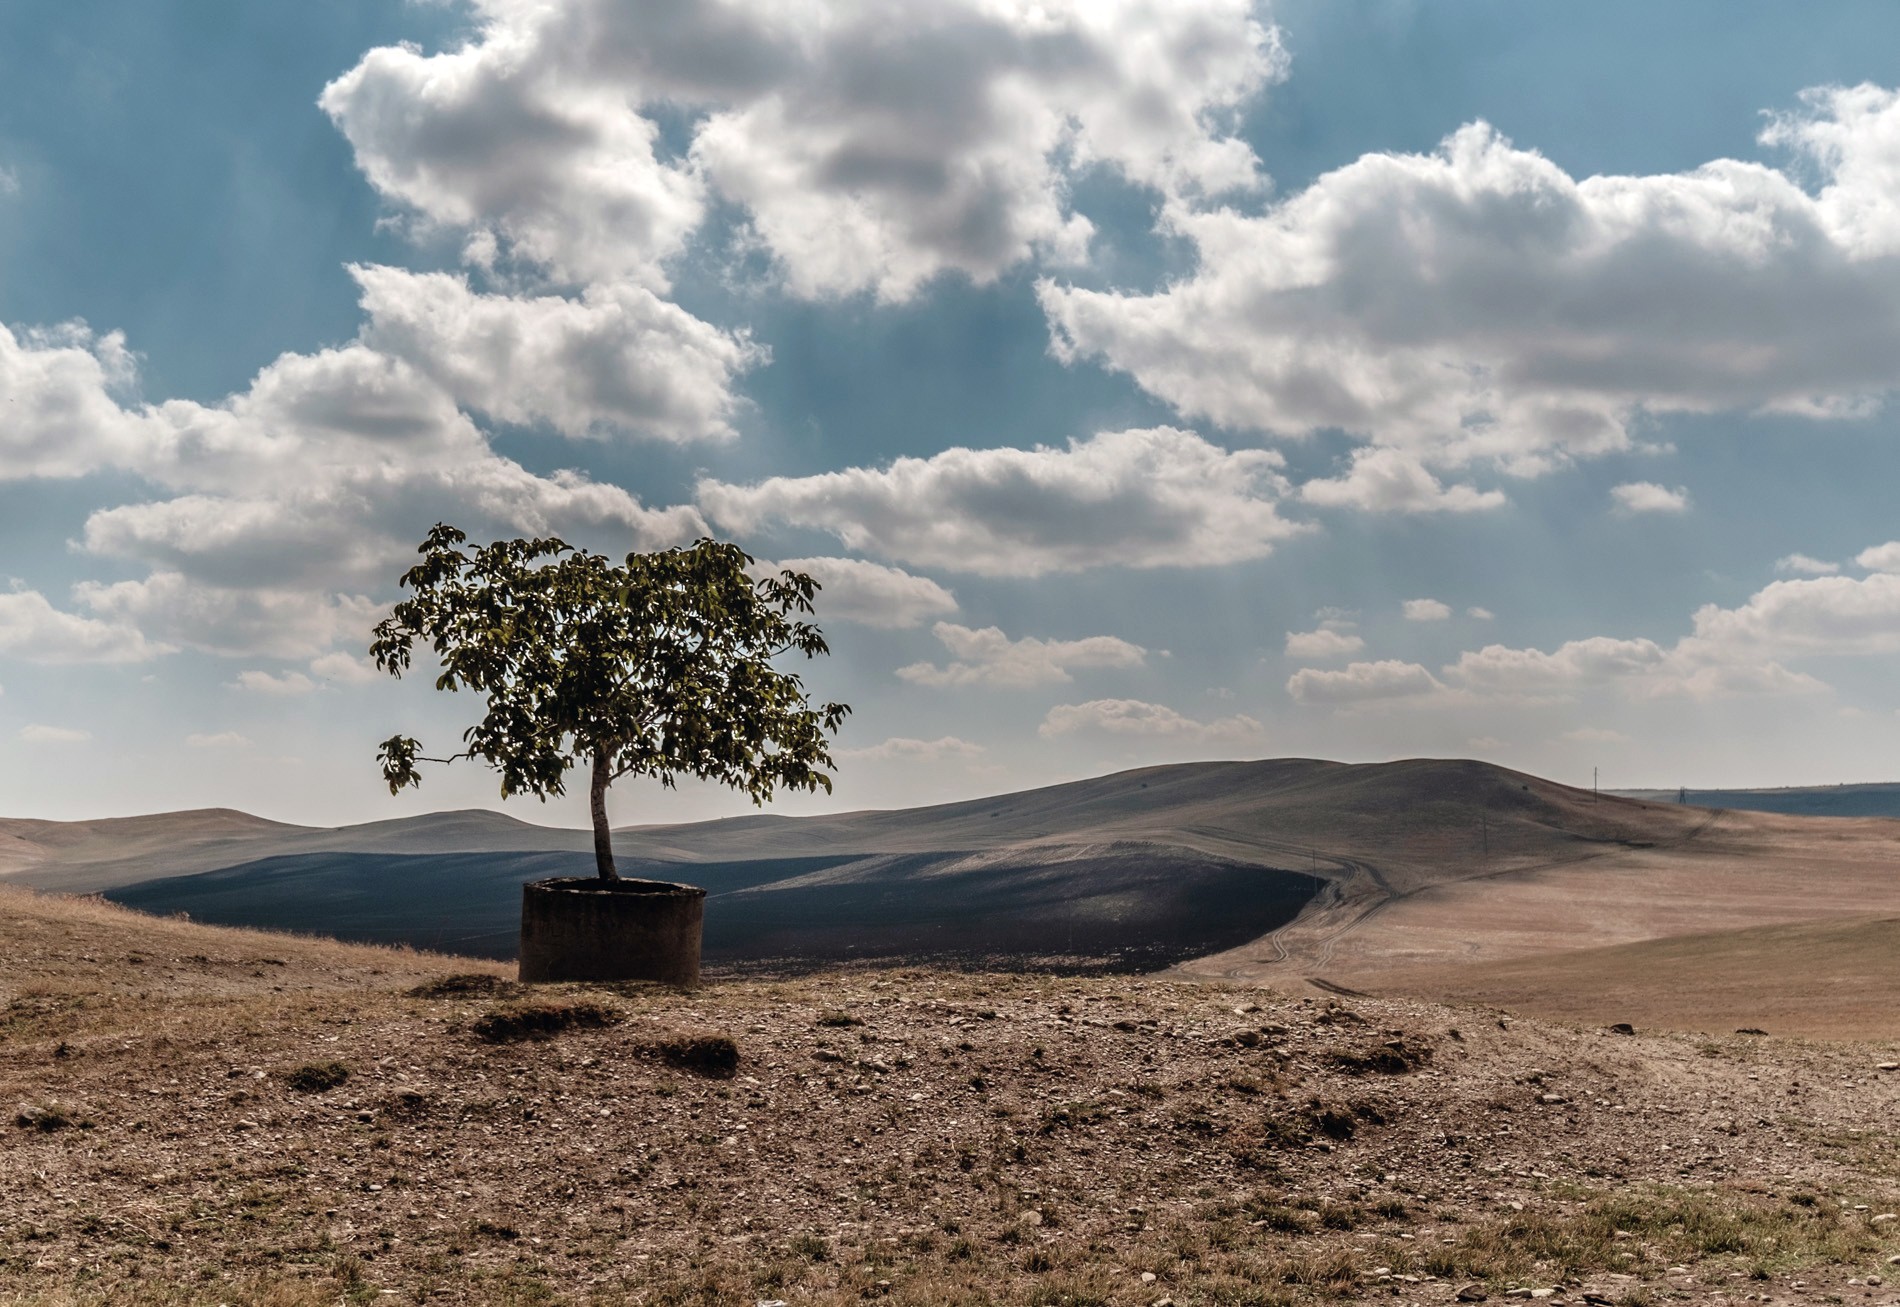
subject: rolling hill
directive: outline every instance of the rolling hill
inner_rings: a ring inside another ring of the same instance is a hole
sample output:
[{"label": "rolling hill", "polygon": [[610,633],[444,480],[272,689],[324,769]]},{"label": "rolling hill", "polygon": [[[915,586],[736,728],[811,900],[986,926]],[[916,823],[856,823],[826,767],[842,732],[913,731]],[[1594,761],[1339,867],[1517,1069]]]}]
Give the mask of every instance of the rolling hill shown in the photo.
[{"label": "rolling hill", "polygon": [[[767,815],[618,831],[615,844],[629,871],[708,887],[706,955],[714,965],[800,966],[847,959],[1146,970],[1168,966],[1195,978],[1383,991],[1387,977],[1575,953],[1622,965],[1606,948],[1663,938],[1900,912],[1900,824],[1873,818],[1834,819],[1704,808],[1586,792],[1473,760],[1409,760],[1370,766],[1288,759],[1150,767],[1008,795],[927,807],[794,818]],[[8,879],[42,888],[96,890],[148,911],[510,957],[521,881],[589,871],[586,832],[535,827],[492,812],[451,813],[332,830],[276,825],[225,811],[87,823],[0,823]]]}]

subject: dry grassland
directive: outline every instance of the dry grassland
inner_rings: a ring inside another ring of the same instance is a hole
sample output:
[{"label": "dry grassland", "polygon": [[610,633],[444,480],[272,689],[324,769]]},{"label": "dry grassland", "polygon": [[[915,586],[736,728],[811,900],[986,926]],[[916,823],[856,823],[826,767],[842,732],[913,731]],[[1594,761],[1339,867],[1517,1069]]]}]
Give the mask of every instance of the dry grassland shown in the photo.
[{"label": "dry grassland", "polygon": [[1891,1300],[1889,1257],[1900,1257],[1899,1074],[1892,1046],[1611,1033],[1402,1001],[1331,1000],[1177,982],[883,971],[717,984],[688,995],[648,988],[512,987],[498,969],[454,959],[152,920],[104,906],[0,893],[0,1305],[134,1304],[812,1304],[1228,1305],[1352,1301],[1439,1303],[1536,1295],[1573,1302]]}]

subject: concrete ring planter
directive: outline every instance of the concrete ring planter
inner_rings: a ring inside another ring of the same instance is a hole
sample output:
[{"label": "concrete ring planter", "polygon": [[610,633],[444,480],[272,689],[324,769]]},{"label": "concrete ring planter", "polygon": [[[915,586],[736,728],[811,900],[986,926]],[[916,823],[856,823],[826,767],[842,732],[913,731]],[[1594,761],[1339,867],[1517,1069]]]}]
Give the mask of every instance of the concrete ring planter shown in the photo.
[{"label": "concrete ring planter", "polygon": [[518,978],[524,982],[649,980],[686,987],[698,983],[705,889],[654,880],[574,877],[524,883]]}]

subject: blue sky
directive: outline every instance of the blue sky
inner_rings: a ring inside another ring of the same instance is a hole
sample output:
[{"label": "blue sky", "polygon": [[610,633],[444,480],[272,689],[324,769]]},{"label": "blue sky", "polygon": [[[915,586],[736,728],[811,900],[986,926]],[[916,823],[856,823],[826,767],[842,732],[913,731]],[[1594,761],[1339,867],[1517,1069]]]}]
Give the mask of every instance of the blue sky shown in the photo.
[{"label": "blue sky", "polygon": [[[365,673],[364,637],[415,541],[439,517],[490,535],[551,530],[610,553],[724,533],[766,560],[811,560],[836,656],[810,673],[817,691],[853,702],[833,807],[916,803],[1194,757],[1476,755],[1574,782],[1782,785],[1893,777],[1900,592],[1892,361],[1900,330],[1900,24],[1891,6],[1242,3],[850,5],[527,3],[158,6],[91,0],[0,12],[0,695],[0,782],[7,814],[71,817],[217,804],[320,823],[498,801],[488,774],[445,772],[398,801],[376,783],[373,744],[396,729],[449,740],[476,707]],[[742,809],[730,795],[617,791],[616,821],[688,819]],[[525,819],[579,822],[577,808],[513,803]]]}]

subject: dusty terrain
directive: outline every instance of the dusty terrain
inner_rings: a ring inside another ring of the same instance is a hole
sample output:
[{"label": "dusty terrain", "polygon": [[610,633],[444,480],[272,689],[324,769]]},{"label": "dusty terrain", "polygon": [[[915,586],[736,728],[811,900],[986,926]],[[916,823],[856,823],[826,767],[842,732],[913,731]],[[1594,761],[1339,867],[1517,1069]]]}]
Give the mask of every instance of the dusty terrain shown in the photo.
[{"label": "dusty terrain", "polygon": [[1831,920],[1682,935],[1599,948],[1553,952],[1501,962],[1457,963],[1384,971],[1362,978],[1379,993],[1483,1004],[1560,1020],[1589,1023],[1613,1020],[1719,1034],[1742,1028],[1826,1038],[1890,1039],[1900,1037],[1900,919],[1890,916]]},{"label": "dusty terrain", "polygon": [[[1410,1001],[1341,999],[1159,979],[1068,979],[894,970],[715,984],[694,993],[553,987],[515,994],[493,968],[455,959],[151,920],[105,905],[0,890],[0,1304],[665,1303],[1198,1304],[1544,1298],[1580,1303],[1900,1301],[1898,1046],[1568,1027]],[[518,1040],[535,1023],[570,1027]]]}]

